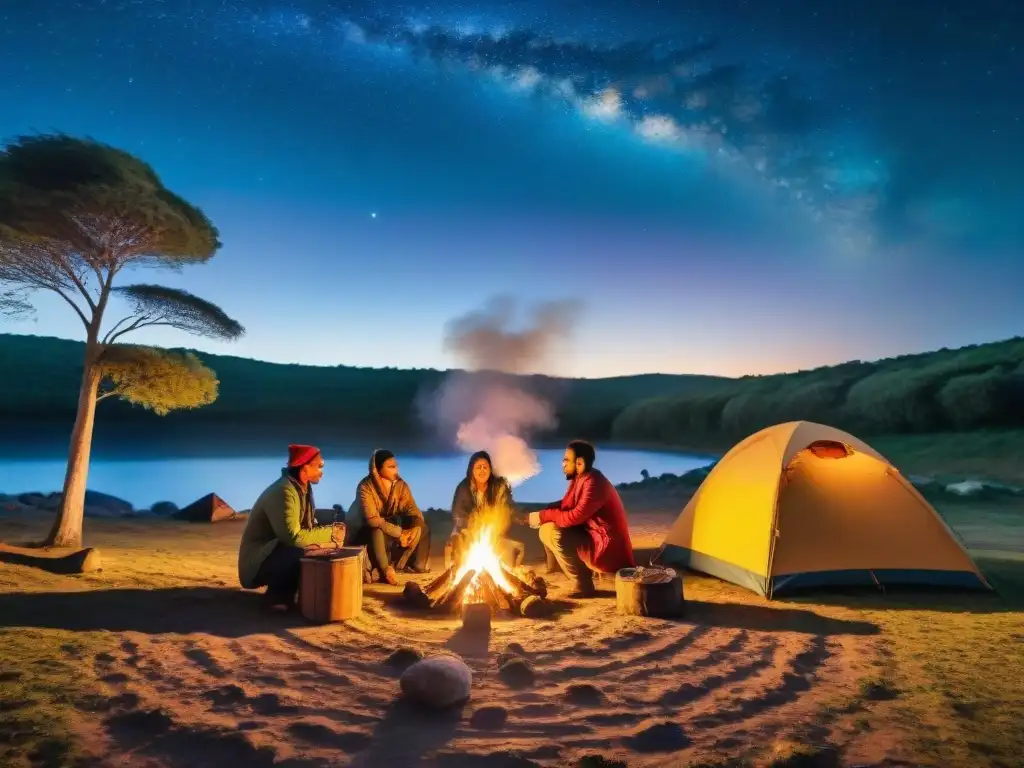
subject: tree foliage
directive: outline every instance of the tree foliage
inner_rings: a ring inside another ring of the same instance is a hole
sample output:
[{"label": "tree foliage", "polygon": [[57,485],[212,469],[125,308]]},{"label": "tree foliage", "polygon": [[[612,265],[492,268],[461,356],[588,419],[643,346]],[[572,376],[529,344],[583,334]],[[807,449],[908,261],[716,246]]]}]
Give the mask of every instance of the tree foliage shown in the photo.
[{"label": "tree foliage", "polygon": [[858,361],[796,373],[744,378],[726,383],[716,383],[677,395],[638,401],[626,407],[612,425],[612,439],[633,442],[656,442],[694,446],[726,444],[772,424],[794,420],[810,420],[838,426],[865,435],[878,435],[1024,425],[1024,338],[995,343],[895,358],[870,363]]},{"label": "tree foliage", "polygon": [[[96,402],[114,395],[163,414],[175,408],[194,407],[212,402],[217,392],[216,378],[195,359],[138,347],[119,348],[115,343],[121,336],[147,326],[166,326],[204,335],[234,340],[244,329],[213,304],[181,290],[146,284],[115,286],[115,280],[127,267],[153,266],[175,269],[208,261],[220,247],[219,233],[202,211],[166,188],[152,167],[132,154],[95,141],[56,134],[18,137],[4,146],[0,159],[0,313],[23,316],[30,308],[31,293],[41,290],[54,292],[73,309],[87,331],[61,508],[47,543],[70,546],[79,544]],[[114,295],[124,297],[133,311],[120,319],[103,335],[109,302]]]},{"label": "tree foliage", "polygon": [[173,352],[152,347],[129,345],[114,345],[106,348],[100,358],[100,366],[104,380],[98,398],[102,399],[115,396],[133,404],[148,409],[161,416],[167,415],[171,410],[196,408],[213,403],[217,397],[219,383],[213,371],[205,366],[194,354]]},{"label": "tree foliage", "polygon": [[112,327],[105,338],[105,342],[109,343],[124,334],[145,326],[169,326],[196,335],[224,339],[233,339],[242,335],[244,330],[240,324],[225,314],[218,306],[183,290],[158,285],[138,284],[114,288],[116,292],[127,298],[133,306],[134,315],[120,321]]}]

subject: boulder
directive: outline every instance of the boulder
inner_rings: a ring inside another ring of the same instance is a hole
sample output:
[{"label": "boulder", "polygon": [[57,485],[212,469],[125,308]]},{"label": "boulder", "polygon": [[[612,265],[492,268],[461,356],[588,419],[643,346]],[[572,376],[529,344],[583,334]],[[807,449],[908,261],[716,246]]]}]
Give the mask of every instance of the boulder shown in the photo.
[{"label": "boulder", "polygon": [[102,506],[91,505],[87,503],[84,509],[83,513],[86,518],[120,518],[133,515],[135,510],[125,511]]},{"label": "boulder", "polygon": [[446,708],[467,701],[470,696],[472,684],[472,672],[462,659],[454,655],[442,654],[426,658],[408,667],[400,678],[400,686],[404,696],[418,704],[435,709]]},{"label": "boulder", "polygon": [[132,504],[124,500],[114,496],[96,491],[87,490],[85,496],[85,507],[102,508],[114,512],[119,516],[132,513],[134,509]]},{"label": "boulder", "polygon": [[166,501],[160,501],[153,504],[150,510],[150,513],[155,516],[170,516],[175,514],[179,509],[177,505],[172,502]]}]

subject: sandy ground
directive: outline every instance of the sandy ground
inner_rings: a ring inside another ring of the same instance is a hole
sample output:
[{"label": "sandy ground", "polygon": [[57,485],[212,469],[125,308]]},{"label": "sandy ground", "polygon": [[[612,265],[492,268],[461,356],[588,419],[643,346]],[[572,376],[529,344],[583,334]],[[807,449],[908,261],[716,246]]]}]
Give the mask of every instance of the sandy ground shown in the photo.
[{"label": "sandy ground", "polygon": [[[568,585],[552,581],[558,614],[548,620],[496,619],[489,633],[467,633],[458,621],[427,616],[402,608],[398,589],[374,584],[365,591],[363,615],[345,624],[313,626],[300,617],[266,614],[257,594],[237,589],[234,563],[240,524],[192,525],[166,522],[87,520],[87,544],[101,548],[104,571],[79,577],[56,576],[20,566],[0,565],[0,625],[22,632],[58,630],[69,634],[55,663],[76,676],[75,685],[97,693],[92,711],[77,711],[74,718],[81,742],[100,765],[177,766],[456,766],[574,765],[581,757],[597,754],[635,766],[674,766],[744,756],[760,766],[799,752],[817,753],[816,761],[799,765],[897,765],[906,748],[888,713],[889,702],[872,687],[891,662],[886,640],[877,625],[848,609],[819,612],[767,601],[714,580],[686,576],[687,616],[680,622],[627,617],[615,612],[613,583],[604,581],[599,599],[575,602],[558,599]],[[460,654],[474,672],[473,695],[465,706],[443,713],[425,713],[401,702],[397,676],[387,657],[401,647]],[[678,500],[647,497],[644,504],[628,499],[636,548],[655,547],[679,509]],[[10,542],[39,536],[50,520],[45,518],[0,517],[0,538]],[[532,683],[508,683],[498,674],[499,662],[511,646],[535,671]],[[533,561],[540,550],[528,539]]]}]

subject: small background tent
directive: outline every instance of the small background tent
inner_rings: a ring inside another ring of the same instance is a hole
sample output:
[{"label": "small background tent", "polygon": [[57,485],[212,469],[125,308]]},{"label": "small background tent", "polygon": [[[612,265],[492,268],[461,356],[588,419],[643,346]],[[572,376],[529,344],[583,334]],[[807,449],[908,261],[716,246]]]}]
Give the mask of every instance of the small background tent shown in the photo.
[{"label": "small background tent", "polygon": [[210,523],[233,519],[237,516],[236,511],[215,494],[211,493],[199,499],[175,513],[173,519],[195,522]]},{"label": "small background tent", "polygon": [[764,429],[739,442],[718,462],[695,493],[667,535],[658,560],[665,565],[690,568],[748,588],[769,598],[787,591],[809,587],[904,584],[991,589],[962,545],[932,506],[886,459],[860,440],[840,430],[809,422],[789,422]]}]

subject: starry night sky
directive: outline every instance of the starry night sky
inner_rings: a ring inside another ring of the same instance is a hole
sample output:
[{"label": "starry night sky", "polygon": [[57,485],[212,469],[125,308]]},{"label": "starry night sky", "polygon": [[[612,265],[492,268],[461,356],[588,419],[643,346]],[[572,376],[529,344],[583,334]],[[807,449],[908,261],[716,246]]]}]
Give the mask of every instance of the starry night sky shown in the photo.
[{"label": "starry night sky", "polygon": [[[212,263],[176,274],[139,276],[185,288],[220,304],[249,329],[246,338],[229,346],[157,331],[132,339],[287,362],[442,368],[458,364],[441,349],[445,322],[504,292],[523,300],[580,299],[584,303],[573,351],[545,370],[562,375],[602,376],[647,371],[737,374],[777,371],[1000,339],[1024,333],[1024,98],[1024,6],[1018,0],[920,1],[704,0],[565,0],[423,4],[185,0],[5,0],[0,8],[0,137],[54,130],[94,137],[137,153],[153,164],[171,188],[203,207],[221,230],[224,248]],[[37,320],[0,326],[14,332],[79,337],[76,318],[56,301],[40,297]]]}]

